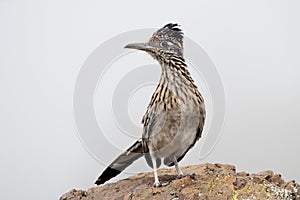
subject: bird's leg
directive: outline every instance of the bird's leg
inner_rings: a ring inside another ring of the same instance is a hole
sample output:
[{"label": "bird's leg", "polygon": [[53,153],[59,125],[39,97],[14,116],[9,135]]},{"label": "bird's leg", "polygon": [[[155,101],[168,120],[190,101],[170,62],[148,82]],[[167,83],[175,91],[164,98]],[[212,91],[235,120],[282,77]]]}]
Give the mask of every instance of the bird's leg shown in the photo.
[{"label": "bird's leg", "polygon": [[155,187],[159,187],[168,185],[170,183],[169,181],[165,182],[160,182],[158,178],[157,167],[157,161],[155,157],[153,156],[151,156],[151,159],[153,164],[154,178],[154,182],[153,186]]},{"label": "bird's leg", "polygon": [[174,157],[175,170],[176,169],[178,175],[177,176],[178,179],[188,176],[190,176],[193,180],[195,176],[195,174],[184,174],[181,170],[178,163],[176,158]]},{"label": "bird's leg", "polygon": [[184,175],[179,166],[176,158],[174,157],[175,168],[177,172],[178,176],[179,177]]},{"label": "bird's leg", "polygon": [[154,182],[153,186],[156,187],[162,186],[161,185],[161,183],[159,181],[157,171],[157,162],[155,157],[151,156],[152,161],[153,165],[154,177]]}]

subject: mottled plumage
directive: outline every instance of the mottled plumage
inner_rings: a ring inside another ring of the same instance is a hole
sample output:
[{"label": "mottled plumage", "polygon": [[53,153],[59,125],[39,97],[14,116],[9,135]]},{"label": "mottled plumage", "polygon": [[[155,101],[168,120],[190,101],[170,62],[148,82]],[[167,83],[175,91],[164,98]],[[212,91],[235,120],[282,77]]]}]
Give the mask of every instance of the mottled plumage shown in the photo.
[{"label": "mottled plumage", "polygon": [[142,121],[144,127],[142,135],[142,139],[138,141],[117,158],[102,174],[95,183],[101,184],[118,174],[134,161],[144,155],[149,166],[154,168],[155,179],[154,186],[160,186],[156,170],[162,163],[168,166],[175,166],[179,176],[183,175],[178,165],[178,163],[201,136],[205,119],[205,110],[204,101],[193,80],[189,72],[183,56],[183,33],[177,24],[168,24],[153,34],[148,43],[127,44],[126,48],[138,49],[147,52],[161,64],[162,71],[159,83],[152,97]]}]

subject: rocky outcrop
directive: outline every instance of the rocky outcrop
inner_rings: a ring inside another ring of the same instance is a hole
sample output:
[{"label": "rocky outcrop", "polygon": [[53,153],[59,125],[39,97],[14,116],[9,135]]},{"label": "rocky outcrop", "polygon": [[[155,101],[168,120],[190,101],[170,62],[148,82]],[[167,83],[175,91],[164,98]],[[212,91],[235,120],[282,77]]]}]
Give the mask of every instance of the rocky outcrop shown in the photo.
[{"label": "rocky outcrop", "polygon": [[246,200],[250,199],[263,200],[268,199],[273,200],[300,200],[300,189],[298,184],[293,181],[285,182],[279,174],[275,174],[271,171],[266,171],[256,174],[251,174],[244,172],[236,172],[235,166],[220,164],[202,164],[202,165],[182,167],[183,173],[194,174],[177,180],[175,169],[160,169],[158,172],[161,181],[168,184],[164,186],[156,188],[152,186],[153,182],[153,173],[141,173],[115,183],[111,183],[91,188],[86,191],[74,189],[62,196],[59,200],[114,200],[151,200],[149,199],[158,200],[205,200],[209,199],[216,200]]}]

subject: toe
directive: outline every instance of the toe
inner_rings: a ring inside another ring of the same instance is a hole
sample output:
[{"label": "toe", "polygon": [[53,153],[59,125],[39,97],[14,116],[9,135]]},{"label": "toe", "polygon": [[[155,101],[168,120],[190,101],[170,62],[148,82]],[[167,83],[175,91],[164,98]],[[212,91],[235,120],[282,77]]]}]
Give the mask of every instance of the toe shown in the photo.
[{"label": "toe", "polygon": [[194,173],[192,174],[179,174],[177,177],[177,179],[179,179],[183,178],[187,176],[189,176],[193,179],[195,179],[196,174]]},{"label": "toe", "polygon": [[183,178],[185,175],[183,174],[179,174],[179,176],[178,174],[176,178],[179,179]]},{"label": "toe", "polygon": [[170,184],[170,182],[168,180],[167,182],[161,183],[161,186],[166,186]]}]

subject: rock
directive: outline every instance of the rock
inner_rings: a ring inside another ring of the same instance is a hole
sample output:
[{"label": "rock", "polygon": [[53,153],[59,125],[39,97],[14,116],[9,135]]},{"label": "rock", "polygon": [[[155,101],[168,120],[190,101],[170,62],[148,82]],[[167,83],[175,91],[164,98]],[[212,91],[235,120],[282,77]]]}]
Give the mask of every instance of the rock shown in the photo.
[{"label": "rock", "polygon": [[204,164],[200,165],[183,167],[182,172],[195,175],[191,176],[186,176],[178,180],[174,169],[162,169],[158,170],[160,181],[170,183],[166,185],[155,189],[152,185],[154,180],[153,173],[141,173],[131,177],[119,181],[115,183],[108,183],[104,185],[91,188],[86,191],[78,190],[74,189],[60,197],[60,200],[94,200],[98,199],[105,200],[147,200],[151,199],[156,200],[199,200],[205,200],[209,199],[218,200],[224,200],[254,199],[259,200],[263,199],[280,200],[300,200],[300,192],[299,185],[293,181],[285,182],[279,174],[275,174],[271,171],[267,171],[256,174],[251,174],[244,172],[236,172],[235,167],[231,165],[219,164]]}]

